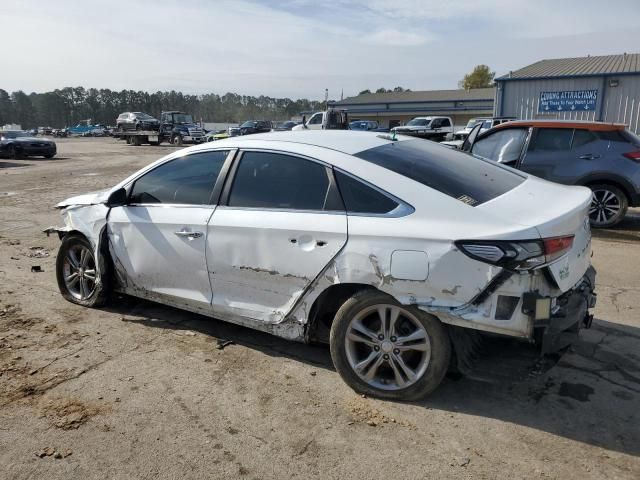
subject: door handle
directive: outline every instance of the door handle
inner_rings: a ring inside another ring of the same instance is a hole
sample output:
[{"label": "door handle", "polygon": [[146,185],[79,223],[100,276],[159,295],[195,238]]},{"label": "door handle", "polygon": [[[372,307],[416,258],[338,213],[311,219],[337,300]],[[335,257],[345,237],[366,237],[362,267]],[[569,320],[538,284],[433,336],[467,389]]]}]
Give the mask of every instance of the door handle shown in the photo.
[{"label": "door handle", "polygon": [[600,155],[588,154],[583,155],[579,156],[579,159],[591,160],[600,158]]},{"label": "door handle", "polygon": [[182,230],[174,232],[176,236],[183,237],[194,238],[198,238],[203,236],[203,232],[197,232]]}]

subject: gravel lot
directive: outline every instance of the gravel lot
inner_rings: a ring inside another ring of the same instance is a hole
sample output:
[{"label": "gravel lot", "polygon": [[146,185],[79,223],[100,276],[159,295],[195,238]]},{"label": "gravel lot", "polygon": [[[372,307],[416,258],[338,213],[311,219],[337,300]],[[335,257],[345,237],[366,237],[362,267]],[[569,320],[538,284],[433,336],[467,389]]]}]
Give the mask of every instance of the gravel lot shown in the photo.
[{"label": "gravel lot", "polygon": [[[639,479],[640,471],[640,212],[634,211],[617,230],[595,232],[593,261],[598,271],[598,303],[593,329],[582,332],[581,341],[561,357],[540,361],[528,346],[499,341],[489,345],[471,378],[448,378],[435,394],[421,403],[395,403],[363,398],[346,387],[332,367],[326,348],[290,343],[265,334],[124,296],[107,308],[93,311],[66,303],[57,291],[54,266],[59,239],[41,234],[42,229],[61,222],[52,205],[69,196],[110,186],[174,147],[132,147],[110,139],[65,139],[58,141],[58,158],[51,160],[0,160],[0,477],[13,479],[266,478],[486,478]],[[235,343],[218,350],[218,339],[231,340]],[[37,264],[44,273],[30,271]]]}]

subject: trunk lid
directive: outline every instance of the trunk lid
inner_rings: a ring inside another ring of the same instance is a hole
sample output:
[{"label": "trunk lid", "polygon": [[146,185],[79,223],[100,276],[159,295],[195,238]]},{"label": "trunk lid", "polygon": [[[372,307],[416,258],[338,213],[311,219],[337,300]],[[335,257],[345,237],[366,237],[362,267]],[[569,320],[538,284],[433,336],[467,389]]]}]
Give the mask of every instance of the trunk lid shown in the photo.
[{"label": "trunk lid", "polygon": [[574,235],[573,244],[569,252],[546,267],[553,277],[560,289],[564,292],[576,285],[581,279],[590,265],[591,251],[591,234],[588,216],[588,211],[591,201],[591,192],[587,187],[567,186],[553,183],[529,175],[527,180],[512,190],[475,208],[489,211],[495,214],[499,212],[501,218],[528,227],[534,227],[542,238],[550,238]]}]

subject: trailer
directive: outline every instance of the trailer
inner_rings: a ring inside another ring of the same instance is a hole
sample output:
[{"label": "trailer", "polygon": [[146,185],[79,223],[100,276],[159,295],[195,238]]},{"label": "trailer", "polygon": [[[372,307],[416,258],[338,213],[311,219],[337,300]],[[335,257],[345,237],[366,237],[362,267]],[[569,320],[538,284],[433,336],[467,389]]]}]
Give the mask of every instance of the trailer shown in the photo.
[{"label": "trailer", "polygon": [[124,131],[114,132],[113,136],[121,140],[125,140],[128,145],[132,145],[139,146],[145,144],[156,146],[161,144],[164,139],[162,134],[157,131],[147,130],[149,131],[137,130],[130,131]]},{"label": "trailer", "polygon": [[162,111],[159,130],[120,130],[114,133],[114,136],[122,140],[126,140],[128,144],[139,146],[145,144],[156,146],[165,141],[175,146],[181,146],[184,144],[197,144],[206,141],[204,130],[194,122],[192,116],[180,111]]}]

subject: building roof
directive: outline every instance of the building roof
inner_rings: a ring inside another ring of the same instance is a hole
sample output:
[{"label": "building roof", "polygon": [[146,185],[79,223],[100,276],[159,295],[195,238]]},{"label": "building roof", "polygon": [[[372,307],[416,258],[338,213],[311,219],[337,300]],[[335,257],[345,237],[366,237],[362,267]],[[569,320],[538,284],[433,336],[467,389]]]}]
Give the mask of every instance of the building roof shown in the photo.
[{"label": "building roof", "polygon": [[481,100],[494,100],[494,87],[490,88],[484,88],[468,90],[459,89],[451,90],[416,91],[404,92],[376,93],[363,94],[353,97],[349,97],[343,100],[335,102],[334,105],[338,106],[343,105],[366,104],[393,103],[399,102],[406,103],[435,102],[458,101]]},{"label": "building roof", "polygon": [[608,74],[617,74],[640,73],[640,54],[627,54],[554,59],[545,59],[497,78],[497,80],[540,78],[575,76],[586,76]]}]

